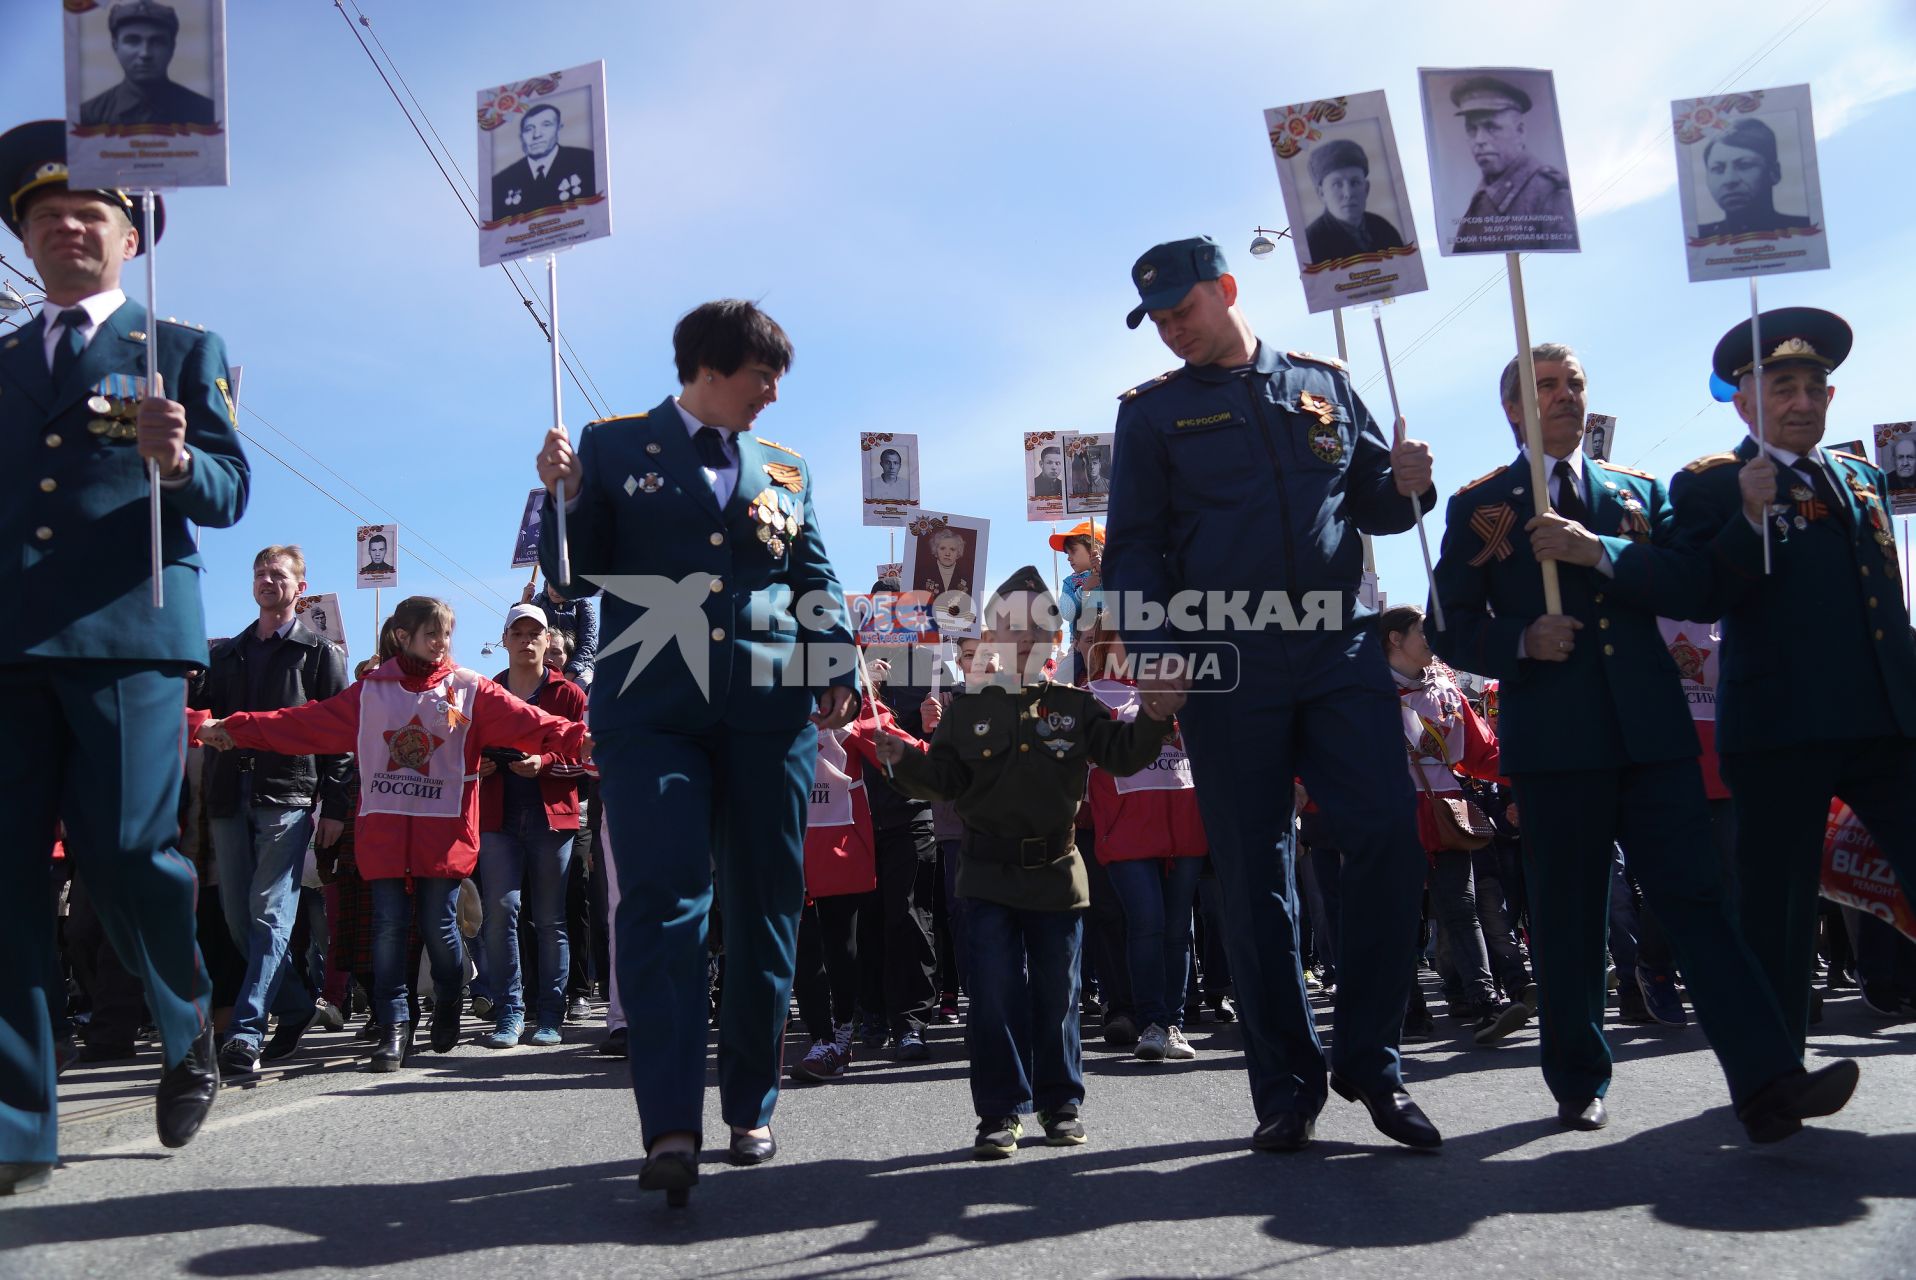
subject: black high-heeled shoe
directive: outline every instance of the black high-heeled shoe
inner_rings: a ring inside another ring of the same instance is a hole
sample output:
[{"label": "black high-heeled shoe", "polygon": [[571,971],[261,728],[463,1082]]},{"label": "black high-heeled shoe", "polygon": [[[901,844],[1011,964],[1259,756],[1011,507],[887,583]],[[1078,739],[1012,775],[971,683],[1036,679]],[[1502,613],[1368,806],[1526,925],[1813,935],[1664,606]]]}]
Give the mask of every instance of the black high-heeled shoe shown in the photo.
[{"label": "black high-heeled shoe", "polygon": [[647,1156],[640,1171],[639,1186],[642,1191],[665,1191],[668,1208],[682,1208],[688,1204],[690,1189],[698,1183],[697,1154],[674,1150],[654,1153]]}]

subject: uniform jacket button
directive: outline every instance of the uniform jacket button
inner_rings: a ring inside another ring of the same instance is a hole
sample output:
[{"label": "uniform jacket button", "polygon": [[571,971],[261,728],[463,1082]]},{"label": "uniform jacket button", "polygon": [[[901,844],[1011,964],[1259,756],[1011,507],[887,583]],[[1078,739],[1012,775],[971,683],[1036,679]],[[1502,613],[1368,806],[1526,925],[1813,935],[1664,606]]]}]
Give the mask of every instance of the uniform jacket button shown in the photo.
[{"label": "uniform jacket button", "polygon": [[1029,743],[1021,743],[1019,749],[1021,753],[1029,751]]},{"label": "uniform jacket button", "polygon": [[726,638],[726,634],[723,628],[714,628],[711,632],[711,640],[715,642],[723,642]]},{"label": "uniform jacket button", "polygon": [[1608,617],[1600,618],[1598,625],[1600,629],[1606,630],[1610,628],[1611,621]]},{"label": "uniform jacket button", "polygon": [[1877,641],[1883,640],[1885,633],[1881,628],[1875,630],[1874,637]]},{"label": "uniform jacket button", "polygon": [[55,479],[48,477],[42,479],[39,483],[40,490],[45,493],[52,493],[58,488],[57,483]]},{"label": "uniform jacket button", "polygon": [[1860,565],[1859,568],[1860,574],[1865,577],[1869,576],[1870,572],[1868,565]]},{"label": "uniform jacket button", "polygon": [[54,532],[50,527],[42,526],[36,529],[35,534],[36,538],[42,541],[52,540]]},{"label": "uniform jacket button", "polygon": [[44,442],[48,448],[57,448],[61,446],[63,442],[62,437],[56,433],[49,433],[45,438]]},{"label": "uniform jacket button", "polygon": [[723,582],[719,577],[713,577],[709,583],[709,591],[716,594],[723,590]]},{"label": "uniform jacket button", "polygon": [[1614,645],[1606,644],[1603,649],[1604,654],[1607,656],[1614,656],[1615,652]]},{"label": "uniform jacket button", "polygon": [[1593,596],[1594,603],[1601,604],[1605,602],[1605,597],[1601,592]]},{"label": "uniform jacket button", "polygon": [[988,758],[992,755],[992,751],[989,747],[982,750],[982,757]]},{"label": "uniform jacket button", "polygon": [[1878,598],[1873,596],[1868,598],[1867,604],[1869,608],[1873,609],[1878,607]]},{"label": "uniform jacket button", "polygon": [[709,538],[710,545],[717,547],[724,545],[725,539],[725,535],[721,532],[713,532]]}]

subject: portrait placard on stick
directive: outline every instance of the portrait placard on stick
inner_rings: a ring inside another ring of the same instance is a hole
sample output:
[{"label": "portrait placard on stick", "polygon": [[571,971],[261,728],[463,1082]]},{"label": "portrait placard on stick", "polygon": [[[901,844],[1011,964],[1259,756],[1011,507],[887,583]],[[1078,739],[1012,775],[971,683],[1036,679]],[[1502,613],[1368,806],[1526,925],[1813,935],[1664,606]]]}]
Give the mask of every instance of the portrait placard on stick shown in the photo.
[{"label": "portrait placard on stick", "polygon": [[1106,513],[1109,504],[1110,464],[1115,438],[1114,433],[1084,433],[1066,432],[1061,434],[1066,464],[1065,512],[1067,516]]},{"label": "portrait placard on stick", "polygon": [[538,487],[531,490],[525,503],[517,530],[511,567],[518,568],[535,566],[538,562],[538,550],[542,529],[545,488]]},{"label": "portrait placard on stick", "polygon": [[1584,456],[1608,463],[1613,449],[1617,418],[1613,416],[1594,413],[1588,413],[1581,446]]},{"label": "portrait placard on stick", "polygon": [[345,649],[347,645],[343,613],[336,592],[302,596],[296,603],[295,613],[308,627]]},{"label": "portrait placard on stick", "polygon": [[1435,236],[1443,256],[1515,252],[1579,252],[1580,242],[1552,73],[1547,70],[1514,68],[1418,69],[1436,212]]},{"label": "portrait placard on stick", "polygon": [[1050,431],[1024,432],[1023,443],[1023,465],[1027,520],[1037,522],[1056,522],[1065,515],[1065,466],[1063,433]]},{"label": "portrait placard on stick", "polygon": [[1383,91],[1374,91],[1266,110],[1265,117],[1290,227],[1304,229],[1293,237],[1308,309],[1317,312],[1426,290],[1427,284],[1406,186]]},{"label": "portrait placard on stick", "polygon": [[398,534],[396,523],[359,526],[356,537],[356,586],[361,589],[385,588],[395,586],[397,577]]},{"label": "portrait placard on stick", "polygon": [[1675,101],[1671,104],[1678,169],[1678,187],[1689,277],[1692,282],[1827,268],[1829,262],[1808,84],[1762,90]]},{"label": "portrait placard on stick", "polygon": [[604,63],[600,61],[478,92],[479,265],[487,266],[522,257],[551,252],[612,234]]},{"label": "portrait placard on stick", "polygon": [[862,479],[863,525],[902,527],[920,502],[920,477],[917,435],[904,433],[869,432],[860,434],[860,471]]},{"label": "portrait placard on stick", "polygon": [[939,512],[915,511],[907,526],[905,586],[910,590],[924,592],[929,599],[935,625],[944,634],[975,635],[979,633],[979,611],[986,560],[989,520]]},{"label": "portrait placard on stick", "polygon": [[904,566],[902,562],[887,562],[876,565],[876,581],[892,581],[902,583]]},{"label": "portrait placard on stick", "polygon": [[225,186],[228,180],[225,0],[120,0],[64,0],[67,157],[72,186],[151,190],[195,186]]},{"label": "portrait placard on stick", "polygon": [[1916,422],[1900,422],[1874,425],[1873,431],[1877,464],[1887,477],[1889,503],[1895,515],[1916,514]]}]

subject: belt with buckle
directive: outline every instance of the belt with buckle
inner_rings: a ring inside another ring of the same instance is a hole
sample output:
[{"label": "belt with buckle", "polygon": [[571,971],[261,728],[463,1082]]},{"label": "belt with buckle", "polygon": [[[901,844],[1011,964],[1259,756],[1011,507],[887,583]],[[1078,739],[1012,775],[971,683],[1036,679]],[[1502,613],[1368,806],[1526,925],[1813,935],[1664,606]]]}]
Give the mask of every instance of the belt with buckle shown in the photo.
[{"label": "belt with buckle", "polygon": [[1018,838],[1000,837],[968,829],[962,851],[965,856],[1015,866],[1025,870],[1037,870],[1063,859],[1073,851],[1075,844],[1073,830],[1067,830],[1049,835]]}]

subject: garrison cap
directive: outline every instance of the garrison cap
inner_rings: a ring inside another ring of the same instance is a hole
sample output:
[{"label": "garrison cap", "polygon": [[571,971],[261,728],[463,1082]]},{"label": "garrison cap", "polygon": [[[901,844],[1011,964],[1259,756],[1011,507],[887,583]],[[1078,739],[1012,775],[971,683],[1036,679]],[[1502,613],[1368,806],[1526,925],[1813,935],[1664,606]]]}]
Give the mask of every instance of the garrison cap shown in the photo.
[{"label": "garrison cap", "polygon": [[159,26],[171,36],[177,37],[180,25],[177,13],[173,7],[151,0],[125,0],[112,6],[108,15],[108,26],[111,34],[117,36],[121,27],[129,23],[142,22]]},{"label": "garrison cap", "polygon": [[1156,245],[1137,260],[1130,274],[1141,298],[1140,304],[1127,315],[1126,326],[1135,330],[1149,311],[1178,306],[1196,283],[1219,279],[1228,269],[1221,249],[1210,236],[1199,236]]},{"label": "garrison cap", "polygon": [[1514,110],[1524,114],[1531,110],[1532,100],[1524,90],[1498,77],[1485,75],[1468,78],[1452,88],[1450,95],[1456,109],[1454,114],[1466,116],[1471,114]]},{"label": "garrison cap", "polygon": [[1359,144],[1348,139],[1336,139],[1311,150],[1309,161],[1309,170],[1313,183],[1321,182],[1328,173],[1347,168],[1360,168],[1367,176],[1370,168],[1367,154]]},{"label": "garrison cap", "polygon": [[[69,189],[64,121],[42,120],[19,125],[0,136],[0,188],[7,198],[0,208],[0,220],[24,242],[24,219],[31,195],[44,190]],[[123,210],[137,229],[141,226],[138,201],[124,189],[102,189],[91,192]],[[154,216],[155,243],[163,234],[165,218],[164,204],[156,194]],[[146,248],[143,235],[139,250],[143,254]]]},{"label": "garrison cap", "polygon": [[[1765,367],[1791,363],[1809,363],[1830,371],[1839,366],[1851,351],[1854,334],[1846,321],[1831,312],[1809,307],[1789,307],[1762,312],[1759,319]],[[1732,386],[1755,368],[1751,322],[1745,319],[1723,336],[1716,347],[1712,361],[1714,373]]]}]

